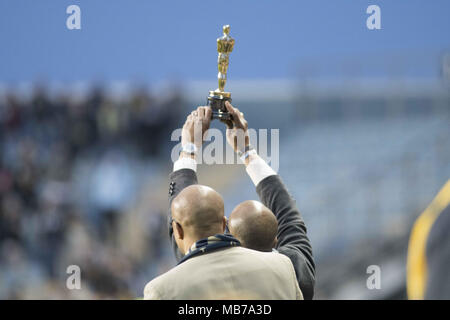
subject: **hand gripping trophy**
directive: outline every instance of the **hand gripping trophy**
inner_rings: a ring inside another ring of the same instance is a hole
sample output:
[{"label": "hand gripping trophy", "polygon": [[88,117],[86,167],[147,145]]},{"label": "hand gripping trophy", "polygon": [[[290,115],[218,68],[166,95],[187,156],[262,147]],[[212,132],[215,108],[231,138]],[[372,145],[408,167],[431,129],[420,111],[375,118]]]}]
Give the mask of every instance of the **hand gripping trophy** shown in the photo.
[{"label": "hand gripping trophy", "polygon": [[218,89],[209,92],[208,100],[208,104],[212,109],[212,119],[227,120],[231,120],[231,116],[228,112],[225,106],[225,101],[231,102],[231,92],[225,92],[224,89],[227,79],[227,71],[229,63],[229,55],[233,49],[235,40],[229,35],[230,29],[230,25],[224,25],[223,28],[223,36],[217,39],[218,63]]}]

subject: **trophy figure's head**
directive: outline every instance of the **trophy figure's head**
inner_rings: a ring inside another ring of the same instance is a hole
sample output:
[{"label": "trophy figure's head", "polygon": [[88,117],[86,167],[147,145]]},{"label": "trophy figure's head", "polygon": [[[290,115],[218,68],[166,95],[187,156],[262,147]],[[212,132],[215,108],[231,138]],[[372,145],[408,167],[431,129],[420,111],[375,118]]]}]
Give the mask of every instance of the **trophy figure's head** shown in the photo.
[{"label": "trophy figure's head", "polygon": [[208,97],[208,101],[213,110],[213,118],[224,119],[230,119],[230,115],[228,114],[224,104],[226,100],[231,101],[231,92],[225,92],[224,90],[227,79],[227,72],[229,64],[229,55],[232,51],[234,46],[235,40],[229,35],[230,29],[230,25],[224,25],[223,28],[223,36],[217,39],[218,62],[218,88],[210,93]]}]

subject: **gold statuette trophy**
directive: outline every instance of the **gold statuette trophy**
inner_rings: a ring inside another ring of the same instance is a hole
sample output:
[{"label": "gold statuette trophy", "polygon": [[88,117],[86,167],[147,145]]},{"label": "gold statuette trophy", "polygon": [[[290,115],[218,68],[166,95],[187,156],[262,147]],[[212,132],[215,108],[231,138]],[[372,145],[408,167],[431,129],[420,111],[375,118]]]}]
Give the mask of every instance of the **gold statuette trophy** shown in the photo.
[{"label": "gold statuette trophy", "polygon": [[231,116],[228,112],[225,106],[225,101],[231,102],[231,92],[225,92],[224,89],[227,79],[227,71],[229,63],[229,55],[233,49],[235,40],[229,35],[230,27],[228,24],[223,27],[223,36],[217,39],[218,63],[218,89],[209,92],[208,100],[208,104],[212,109],[212,119],[227,120],[231,120]]}]

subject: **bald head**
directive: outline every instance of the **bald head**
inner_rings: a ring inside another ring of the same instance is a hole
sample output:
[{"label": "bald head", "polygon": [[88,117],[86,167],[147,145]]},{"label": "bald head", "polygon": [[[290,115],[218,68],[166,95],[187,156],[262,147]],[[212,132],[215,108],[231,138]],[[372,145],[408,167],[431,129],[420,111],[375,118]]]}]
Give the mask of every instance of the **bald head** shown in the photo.
[{"label": "bald head", "polygon": [[172,216],[175,221],[181,225],[186,236],[192,239],[201,239],[219,233],[223,233],[224,225],[224,203],[222,197],[216,191],[209,187],[201,185],[192,185],[183,189],[174,199],[171,206]]},{"label": "bald head", "polygon": [[278,225],[277,221],[272,211],[258,201],[245,201],[235,207],[230,216],[229,221],[229,229],[231,234],[239,240],[243,246],[252,249],[262,251],[271,251],[275,244]]}]

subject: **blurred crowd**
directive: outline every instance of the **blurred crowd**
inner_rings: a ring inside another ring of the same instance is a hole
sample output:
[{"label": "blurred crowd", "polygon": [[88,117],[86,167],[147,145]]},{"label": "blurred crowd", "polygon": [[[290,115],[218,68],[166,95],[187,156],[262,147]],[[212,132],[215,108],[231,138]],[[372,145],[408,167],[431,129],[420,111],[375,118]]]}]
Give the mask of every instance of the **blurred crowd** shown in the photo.
[{"label": "blurred crowd", "polygon": [[[165,213],[160,211],[144,214],[141,233],[136,233],[133,227],[137,223],[121,223],[131,215],[124,203],[107,206],[93,205],[89,202],[81,205],[74,192],[74,180],[83,189],[89,190],[89,180],[80,180],[75,170],[83,160],[94,154],[103,154],[109,150],[119,150],[122,158],[128,159],[128,155],[132,154],[144,163],[156,161],[161,158],[170,133],[178,123],[177,118],[182,101],[178,90],[163,98],[153,96],[147,89],[137,89],[118,99],[99,86],[83,96],[67,94],[51,95],[48,89],[37,86],[29,97],[10,90],[0,97],[0,299],[55,298],[133,298],[154,272],[151,260],[161,260],[160,255],[164,255],[164,242],[158,240],[165,235]],[[67,267],[74,264],[81,268],[82,290],[68,290],[66,286]],[[126,247],[135,240],[127,241],[127,237],[140,236],[139,251]],[[123,230],[124,225],[132,230]]]}]

